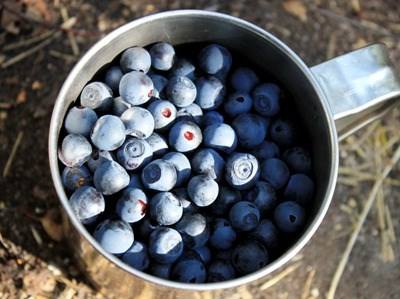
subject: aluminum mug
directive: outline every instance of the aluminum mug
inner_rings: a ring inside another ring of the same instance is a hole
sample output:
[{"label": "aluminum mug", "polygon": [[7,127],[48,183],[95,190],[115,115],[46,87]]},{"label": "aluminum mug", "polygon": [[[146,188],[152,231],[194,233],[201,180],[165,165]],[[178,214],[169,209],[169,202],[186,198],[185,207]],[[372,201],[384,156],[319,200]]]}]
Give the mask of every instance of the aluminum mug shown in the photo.
[{"label": "aluminum mug", "polygon": [[[65,234],[81,267],[95,287],[106,290],[117,298],[201,298],[203,292],[215,292],[253,282],[280,268],[299,252],[310,239],[322,221],[330,205],[338,174],[338,154],[339,140],[382,115],[399,102],[395,99],[400,96],[400,79],[388,57],[385,46],[381,44],[374,44],[333,59],[313,67],[307,66],[298,55],[273,35],[246,21],[225,14],[196,10],[179,10],[160,13],[144,17],[129,23],[115,30],[96,43],[80,60],[72,70],[62,87],[57,98],[52,116],[49,137],[49,159],[54,185],[63,208]],[[247,58],[261,69],[273,75],[293,97],[296,108],[303,121],[306,132],[311,138],[316,188],[314,204],[310,209],[308,223],[298,240],[277,259],[256,272],[225,282],[199,284],[186,284],[162,279],[139,271],[125,264],[121,260],[102,249],[75,216],[69,205],[61,180],[57,154],[58,140],[64,117],[70,104],[77,99],[82,89],[100,68],[110,62],[126,48],[134,46],[144,46],[159,41],[167,41],[175,45],[196,42],[215,42],[235,51]]]}]

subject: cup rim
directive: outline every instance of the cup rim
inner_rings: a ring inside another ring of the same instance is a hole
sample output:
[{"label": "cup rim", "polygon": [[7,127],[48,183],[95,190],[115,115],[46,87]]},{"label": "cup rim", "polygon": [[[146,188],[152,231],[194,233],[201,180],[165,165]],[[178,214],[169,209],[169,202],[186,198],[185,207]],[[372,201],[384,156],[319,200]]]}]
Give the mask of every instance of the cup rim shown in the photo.
[{"label": "cup rim", "polygon": [[[93,45],[77,63],[68,75],[61,88],[54,106],[50,124],[48,149],[50,166],[53,183],[62,206],[74,228],[83,237],[101,254],[112,263],[128,273],[147,282],[163,286],[189,291],[208,291],[235,287],[252,282],[266,276],[281,267],[294,257],[305,245],[311,238],[321,223],[327,211],[331,201],[336,183],[338,171],[338,140],[334,120],[327,99],[310,70],[299,56],[278,38],[254,24],[239,18],[222,13],[199,10],[174,10],[152,14],[132,21],[112,31]],[[196,17],[207,17],[230,23],[234,26],[242,28],[262,36],[292,60],[305,76],[320,99],[329,131],[329,142],[331,146],[331,158],[333,162],[326,192],[318,212],[302,235],[286,252],[263,268],[255,272],[228,281],[198,284],[190,283],[183,283],[164,279],[136,270],[102,248],[76,217],[70,206],[63,186],[59,169],[57,152],[59,128],[64,116],[62,113],[64,104],[63,100],[76,77],[91,57],[103,47],[132,28],[143,24],[163,19],[189,16]]]}]

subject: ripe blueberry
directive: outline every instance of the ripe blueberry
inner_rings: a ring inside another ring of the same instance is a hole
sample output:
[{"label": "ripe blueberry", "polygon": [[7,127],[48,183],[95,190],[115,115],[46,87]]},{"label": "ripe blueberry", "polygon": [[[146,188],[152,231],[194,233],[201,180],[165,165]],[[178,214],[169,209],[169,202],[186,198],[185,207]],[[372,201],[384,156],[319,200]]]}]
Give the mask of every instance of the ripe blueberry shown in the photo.
[{"label": "ripe blueberry", "polygon": [[245,190],[251,188],[255,184],[258,179],[260,175],[260,168],[257,159],[253,155],[244,153],[235,153],[230,156],[226,162],[225,173],[225,178],[228,183],[234,188],[240,190]]},{"label": "ripe blueberry", "polygon": [[290,175],[289,170],[285,163],[281,160],[276,158],[265,160],[261,167],[261,178],[271,184],[273,188],[277,190],[283,188],[286,184],[288,180]]},{"label": "ripe blueberry", "polygon": [[133,188],[128,188],[124,190],[124,191],[121,197],[117,202],[116,207],[116,212],[122,220],[128,223],[134,223],[139,221],[146,215],[147,207],[147,197],[145,193],[141,189]]},{"label": "ripe blueberry", "polygon": [[170,192],[161,192],[153,196],[149,204],[149,209],[151,218],[161,225],[171,225],[177,223],[181,218],[183,213],[183,209],[181,204],[179,200]]},{"label": "ripe blueberry", "polygon": [[233,227],[238,230],[243,231],[249,231],[257,227],[260,219],[260,213],[257,207],[252,203],[248,201],[240,201],[233,205],[229,213],[229,217]]},{"label": "ripe blueberry", "polygon": [[111,220],[107,219],[99,224],[96,228],[94,232],[94,237],[104,250],[110,253],[115,254],[121,254],[125,252],[130,248],[134,241],[134,234],[132,229],[130,225],[124,221],[118,220]]}]

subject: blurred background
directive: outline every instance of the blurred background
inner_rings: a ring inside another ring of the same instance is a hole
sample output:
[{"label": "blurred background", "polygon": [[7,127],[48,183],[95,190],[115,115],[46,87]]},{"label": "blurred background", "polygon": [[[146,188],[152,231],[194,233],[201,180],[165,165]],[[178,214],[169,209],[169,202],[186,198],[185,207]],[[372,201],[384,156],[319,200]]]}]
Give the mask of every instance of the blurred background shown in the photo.
[{"label": "blurred background", "polygon": [[[47,156],[47,137],[52,108],[58,92],[69,71],[89,47],[114,28],[142,16],[166,10],[192,8],[223,12],[248,20],[269,31],[285,42],[311,66],[333,57],[374,42],[382,42],[388,47],[392,60],[399,65],[400,58],[400,6],[398,0],[248,0],[217,1],[213,0],[163,0],[157,1],[135,0],[108,1],[58,0],[1,0],[0,5],[0,298],[110,298],[113,294],[93,291],[81,276],[63,237],[58,210],[59,204],[52,185]],[[390,168],[390,175],[380,185],[379,177],[400,144],[400,113],[396,108],[383,119],[373,123],[341,143],[339,181],[331,207],[320,229],[303,251],[282,270],[253,285],[219,294],[217,298],[302,298],[400,298],[400,253],[399,249],[400,229],[400,167],[396,164]],[[348,259],[343,253],[358,224],[362,229]],[[368,199],[374,200],[366,221],[358,221]],[[338,267],[340,260],[345,267],[340,280],[333,279]]]}]

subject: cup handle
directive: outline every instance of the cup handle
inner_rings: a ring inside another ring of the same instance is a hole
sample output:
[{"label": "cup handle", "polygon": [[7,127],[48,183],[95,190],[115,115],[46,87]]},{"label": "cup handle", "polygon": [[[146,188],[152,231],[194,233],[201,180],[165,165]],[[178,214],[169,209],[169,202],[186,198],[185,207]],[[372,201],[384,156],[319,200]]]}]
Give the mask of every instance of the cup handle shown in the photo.
[{"label": "cup handle", "polygon": [[400,102],[400,77],[393,64],[389,59],[387,50],[385,45],[381,44],[374,44],[337,57],[315,66],[311,67],[311,71],[321,87],[327,98],[335,121],[339,140],[343,139],[362,127],[382,116]]}]

